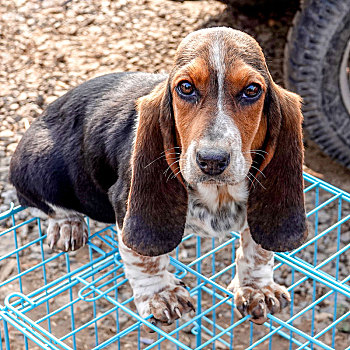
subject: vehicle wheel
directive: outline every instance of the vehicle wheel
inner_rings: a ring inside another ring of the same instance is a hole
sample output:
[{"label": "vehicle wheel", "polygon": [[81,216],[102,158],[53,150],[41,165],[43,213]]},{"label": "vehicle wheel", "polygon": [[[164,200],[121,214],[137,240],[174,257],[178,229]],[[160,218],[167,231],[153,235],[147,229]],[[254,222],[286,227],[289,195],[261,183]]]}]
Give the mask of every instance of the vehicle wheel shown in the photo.
[{"label": "vehicle wheel", "polygon": [[344,165],[350,168],[350,68],[350,0],[307,0],[299,13],[294,17],[293,26],[288,33],[288,41],[285,49],[284,66],[285,82],[287,87],[302,96],[303,102],[304,125],[310,136],[327,154]]}]

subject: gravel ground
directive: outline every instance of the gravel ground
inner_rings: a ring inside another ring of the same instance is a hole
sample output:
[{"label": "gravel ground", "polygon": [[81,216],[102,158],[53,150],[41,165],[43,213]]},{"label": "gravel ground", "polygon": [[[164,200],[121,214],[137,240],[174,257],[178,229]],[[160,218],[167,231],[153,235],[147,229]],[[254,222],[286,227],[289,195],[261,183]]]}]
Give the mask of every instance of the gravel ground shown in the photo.
[{"label": "gravel ground", "polygon": [[[272,75],[277,83],[283,84],[282,77],[283,53],[286,35],[297,6],[296,2],[289,2],[282,13],[244,13],[216,1],[188,1],[182,2],[153,0],[77,1],[49,0],[42,1],[10,0],[2,0],[0,6],[0,213],[6,209],[11,201],[17,202],[12,186],[8,183],[8,167],[11,156],[19,140],[32,121],[39,115],[48,104],[71,88],[86,80],[109,72],[128,71],[167,72],[170,66],[177,46],[186,34],[196,29],[220,25],[231,26],[245,31],[254,36],[262,46]],[[306,170],[350,192],[350,172],[323,155],[313,143],[306,136]],[[320,229],[328,226],[332,216],[337,215],[334,207],[320,217],[321,225]],[[325,259],[332,251],[331,236],[319,249],[319,254]],[[341,261],[342,274],[348,274],[348,261],[346,257]],[[350,227],[343,228],[344,245],[349,242]],[[311,290],[304,286],[301,295],[307,296]],[[311,252],[307,251],[303,257],[309,261],[312,257]],[[282,274],[279,278],[283,280],[291,278]],[[318,311],[326,313],[331,312],[326,308]],[[312,197],[308,205],[312,205]],[[350,210],[346,206],[342,210]]]}]

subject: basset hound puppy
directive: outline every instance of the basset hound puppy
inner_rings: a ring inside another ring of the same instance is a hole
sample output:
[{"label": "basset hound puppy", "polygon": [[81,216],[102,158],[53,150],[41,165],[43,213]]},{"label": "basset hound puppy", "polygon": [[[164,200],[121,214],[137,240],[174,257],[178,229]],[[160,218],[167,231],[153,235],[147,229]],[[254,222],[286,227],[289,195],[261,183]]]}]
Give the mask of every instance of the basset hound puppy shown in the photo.
[{"label": "basset hound puppy", "polygon": [[169,253],[180,243],[184,233],[194,233],[207,237],[221,237],[231,231],[241,231],[241,243],[236,255],[237,273],[228,288],[234,292],[236,305],[242,314],[251,314],[253,322],[260,323],[266,320],[266,313],[279,311],[290,299],[287,289],[273,281],[273,251],[289,251],[299,246],[307,236],[302,177],[303,147],[302,142],[300,98],[275,84],[270,75],[261,49],[255,40],[243,32],[227,28],[212,28],[197,31],[187,36],[178,47],[174,64],[169,75],[138,73],[124,73],[110,74],[87,81],[53,102],[24,135],[11,161],[10,176],[22,205],[41,209],[50,217],[47,238],[49,245],[66,251],[78,249],[88,241],[84,215],[105,223],[116,223],[123,230],[119,238],[119,247],[138,311],[143,318],[152,313],[154,323],[170,323],[193,308],[193,300],[181,282],[168,272]]}]

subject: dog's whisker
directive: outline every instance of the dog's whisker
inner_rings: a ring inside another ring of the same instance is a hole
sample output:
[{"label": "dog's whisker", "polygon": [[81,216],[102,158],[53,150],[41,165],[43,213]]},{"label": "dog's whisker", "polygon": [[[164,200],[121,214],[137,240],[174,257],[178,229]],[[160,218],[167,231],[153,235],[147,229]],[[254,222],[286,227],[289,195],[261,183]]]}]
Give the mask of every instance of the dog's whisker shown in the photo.
[{"label": "dog's whisker", "polygon": [[163,155],[163,156],[170,155],[181,155],[181,153],[175,152],[170,152],[168,153]]},{"label": "dog's whisker", "polygon": [[253,151],[262,152],[268,154],[268,152],[263,150],[256,150],[254,149],[249,151]]},{"label": "dog's whisker", "polygon": [[[172,171],[168,176],[166,181],[167,183],[170,178],[171,178],[172,174],[174,174]],[[181,168],[178,167],[174,170],[176,171]]]},{"label": "dog's whisker", "polygon": [[255,154],[265,159],[265,156],[257,152],[244,152],[247,153]]},{"label": "dog's whisker", "polygon": [[250,181],[254,188],[255,190],[255,185],[251,179],[248,174],[246,176],[249,181]]},{"label": "dog's whisker", "polygon": [[243,153],[258,153],[256,154],[263,153],[268,154],[269,152],[262,150],[256,150],[252,149],[254,150],[250,150],[242,152]]},{"label": "dog's whisker", "polygon": [[250,176],[251,175],[262,187],[262,188],[266,190],[266,189],[262,184],[252,173],[248,172]]},{"label": "dog's whisker", "polygon": [[181,169],[175,174],[174,175],[172,178],[176,178],[179,173],[181,173]]},{"label": "dog's whisker", "polygon": [[245,153],[257,154],[262,155],[262,156],[264,155],[257,151],[249,151],[251,152],[247,152]]},{"label": "dog's whisker", "polygon": [[165,153],[171,150],[175,150],[173,149],[177,148],[181,150],[181,148],[176,146],[177,147],[173,147],[163,151],[162,153],[161,151],[161,154]]},{"label": "dog's whisker", "polygon": [[175,155],[173,154],[177,155],[181,155],[181,153],[177,152],[169,152],[164,155],[170,154]]},{"label": "dog's whisker", "polygon": [[166,154],[162,155],[154,160],[152,161],[143,168],[145,169],[146,168],[158,160],[166,156],[164,155]]},{"label": "dog's whisker", "polygon": [[260,172],[263,177],[266,178],[265,174],[259,169],[256,167],[252,165],[250,166],[255,169],[259,172]]},{"label": "dog's whisker", "polygon": [[[164,157],[166,157],[166,154],[164,154],[154,160],[152,161],[144,167],[144,169],[146,168],[158,160]],[[176,155],[176,153],[167,153],[171,155]]]},{"label": "dog's whisker", "polygon": [[167,168],[163,173],[165,176],[166,174],[167,173],[170,168],[171,170],[171,166],[176,163],[180,161],[180,159],[178,159],[176,160],[167,167]]}]

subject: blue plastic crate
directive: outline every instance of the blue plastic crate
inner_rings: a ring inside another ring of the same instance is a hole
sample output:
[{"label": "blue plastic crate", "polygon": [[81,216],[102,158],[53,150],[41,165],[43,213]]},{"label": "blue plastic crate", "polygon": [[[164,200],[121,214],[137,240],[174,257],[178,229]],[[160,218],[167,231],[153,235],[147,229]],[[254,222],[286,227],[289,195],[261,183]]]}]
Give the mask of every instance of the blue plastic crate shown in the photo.
[{"label": "blue plastic crate", "polygon": [[[209,239],[201,239],[192,235],[186,237],[171,259],[173,271],[186,282],[196,302],[196,314],[182,320],[166,329],[159,329],[137,315],[133,304],[131,290],[126,280],[118,252],[117,231],[114,226],[105,226],[88,221],[90,234],[88,246],[74,253],[54,253],[46,246],[45,222],[39,218],[23,215],[26,209],[14,206],[0,216],[0,329],[1,337],[0,350],[35,349],[251,349],[350,349],[350,253],[350,195],[312,176],[304,174],[310,232],[308,242],[291,253],[275,254],[275,281],[287,285],[292,297],[291,305],[278,315],[268,315],[269,321],[261,326],[253,325],[247,317],[240,319],[233,302],[233,295],[225,288],[235,274],[235,251],[240,236],[233,232],[227,241],[221,242]],[[151,334],[144,329],[151,327],[155,332]]]}]

